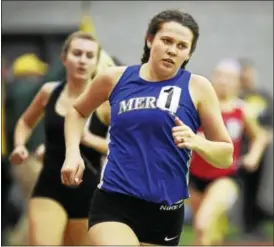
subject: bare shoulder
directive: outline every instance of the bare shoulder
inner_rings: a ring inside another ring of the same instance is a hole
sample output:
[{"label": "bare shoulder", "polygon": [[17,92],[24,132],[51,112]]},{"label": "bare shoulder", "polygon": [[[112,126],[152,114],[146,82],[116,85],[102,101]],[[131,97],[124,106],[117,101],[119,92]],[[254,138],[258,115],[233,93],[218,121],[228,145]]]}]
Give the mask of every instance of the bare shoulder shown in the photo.
[{"label": "bare shoulder", "polygon": [[191,74],[191,76],[189,84],[189,89],[192,100],[197,110],[200,102],[209,97],[213,94],[214,96],[215,92],[210,82],[206,77],[196,74]]},{"label": "bare shoulder", "polygon": [[41,98],[42,98],[44,104],[46,104],[50,96],[54,90],[58,85],[61,82],[48,82],[44,84],[43,85],[40,89],[39,93]]},{"label": "bare shoulder", "polygon": [[203,99],[212,97],[217,98],[217,96],[214,89],[212,84],[206,77],[196,74],[192,74],[191,77],[190,86],[194,88],[193,89],[199,93],[200,99]]},{"label": "bare shoulder", "polygon": [[57,86],[60,82],[47,82],[41,87],[40,91],[44,93],[42,94],[50,95],[52,92]]},{"label": "bare shoulder", "polygon": [[128,66],[113,66],[106,68],[101,74],[105,79],[109,79],[113,84],[116,84],[125,71],[127,67]]},{"label": "bare shoulder", "polygon": [[207,90],[211,90],[209,89],[213,88],[211,83],[206,77],[196,74],[191,74],[191,76],[190,80],[191,86],[195,87],[195,88],[203,90],[203,89]]},{"label": "bare shoulder", "polygon": [[113,89],[116,85],[121,77],[125,71],[127,67],[125,66],[111,66],[98,73],[92,82],[90,87],[91,89],[94,85],[95,86],[103,88],[102,90],[104,91],[103,94],[106,94],[108,98],[109,97]]}]

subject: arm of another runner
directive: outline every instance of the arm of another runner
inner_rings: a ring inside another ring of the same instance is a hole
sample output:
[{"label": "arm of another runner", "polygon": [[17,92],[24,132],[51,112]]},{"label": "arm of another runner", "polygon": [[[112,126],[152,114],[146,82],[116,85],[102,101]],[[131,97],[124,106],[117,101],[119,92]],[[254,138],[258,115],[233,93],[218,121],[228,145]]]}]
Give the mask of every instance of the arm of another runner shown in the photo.
[{"label": "arm of another runner", "polygon": [[123,68],[119,67],[109,67],[103,72],[98,74],[94,79],[88,86],[84,93],[79,97],[74,105],[71,109],[66,116],[65,121],[65,130],[66,152],[67,156],[78,151],[80,154],[79,145],[81,137],[84,127],[89,115],[98,107],[103,103],[107,101],[113,89],[124,70]]},{"label": "arm of another runner", "polygon": [[26,110],[19,119],[16,125],[14,137],[14,140],[15,146],[25,145],[26,142],[31,134],[32,131],[43,115],[44,111],[44,109],[51,94],[51,93],[58,83],[54,82],[50,82],[43,85],[39,91],[36,95],[31,103]]},{"label": "arm of another runner", "polygon": [[89,115],[98,107],[103,103],[107,101],[114,87],[118,81],[125,69],[125,67],[109,67],[103,72],[98,74],[94,79],[88,86],[88,87],[80,97],[79,97],[74,105],[68,113],[65,118],[65,133],[66,155],[65,161],[61,170],[61,179],[63,184],[68,185],[78,185],[82,182],[82,177],[85,166],[80,154],[79,144],[81,139],[85,124],[87,120]]},{"label": "arm of another runner", "polygon": [[32,132],[36,125],[42,117],[44,112],[44,109],[52,92],[58,83],[56,82],[50,82],[43,85],[36,95],[31,103],[26,110],[19,119],[16,125],[14,133],[14,145],[15,147],[13,151],[10,156],[10,159],[13,164],[19,164],[23,163],[28,156],[28,152],[25,145],[29,138]]},{"label": "arm of another runner", "polygon": [[260,162],[262,156],[269,142],[268,132],[264,129],[260,127],[257,118],[254,118],[250,116],[244,111],[244,124],[245,131],[250,140],[249,149],[248,153],[242,158],[242,163],[247,169],[252,171],[257,169],[258,166]]},{"label": "arm of another runner", "polygon": [[[88,126],[87,124],[81,141],[82,145],[83,144],[94,149],[99,152],[105,155],[107,154],[108,150],[108,141],[107,139],[100,136],[94,134],[89,131]],[[96,109],[96,113],[95,113],[99,119],[104,125],[109,126],[110,122],[110,107],[109,102],[105,102],[100,106]]]}]

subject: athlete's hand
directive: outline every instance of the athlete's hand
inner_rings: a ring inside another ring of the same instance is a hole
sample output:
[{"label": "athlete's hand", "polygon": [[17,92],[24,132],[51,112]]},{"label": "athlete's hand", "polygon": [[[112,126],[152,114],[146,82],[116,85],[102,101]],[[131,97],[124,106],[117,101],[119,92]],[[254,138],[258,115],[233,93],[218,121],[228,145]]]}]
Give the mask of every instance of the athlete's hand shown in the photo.
[{"label": "athlete's hand", "polygon": [[45,146],[46,145],[42,144],[40,145],[39,145],[37,149],[35,151],[35,156],[39,161],[43,161],[44,156],[45,152]]},{"label": "athlete's hand", "polygon": [[20,145],[22,146],[17,146],[10,155],[9,158],[10,162],[14,165],[19,165],[23,163],[27,160],[29,156],[29,152],[28,151],[24,145]]},{"label": "athlete's hand", "polygon": [[186,148],[191,150],[195,148],[196,147],[197,139],[198,136],[186,125],[177,117],[176,116],[175,121],[176,127],[173,127],[172,129],[172,133],[174,140],[175,144],[180,148]]},{"label": "athlete's hand", "polygon": [[67,155],[61,170],[61,180],[64,185],[71,186],[77,186],[81,184],[83,175],[85,168],[84,162],[82,158],[81,157],[80,153],[75,153]]},{"label": "athlete's hand", "polygon": [[252,172],[253,172],[258,169],[259,162],[257,162],[255,157],[252,156],[252,154],[247,153],[249,154],[247,154],[242,157],[241,156],[240,163],[247,171]]}]

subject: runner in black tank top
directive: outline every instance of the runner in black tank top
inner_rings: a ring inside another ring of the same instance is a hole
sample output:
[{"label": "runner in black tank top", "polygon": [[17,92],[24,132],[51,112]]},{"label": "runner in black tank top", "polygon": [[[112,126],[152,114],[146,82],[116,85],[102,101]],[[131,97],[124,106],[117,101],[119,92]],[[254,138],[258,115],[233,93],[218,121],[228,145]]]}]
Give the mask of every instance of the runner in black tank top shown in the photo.
[{"label": "runner in black tank top", "polygon": [[[35,97],[32,103],[20,118],[17,124],[15,132],[15,149],[12,153],[10,159],[13,164],[20,164],[24,162],[28,155],[28,151],[25,147],[25,143],[39,119],[45,112],[45,132],[46,136],[45,145],[45,154],[43,160],[44,165],[36,184],[31,198],[29,204],[28,216],[29,228],[29,245],[88,245],[87,230],[87,225],[88,209],[93,192],[96,187],[100,173],[100,167],[101,153],[106,153],[107,147],[107,143],[106,139],[109,109],[108,105],[104,104],[97,108],[91,118],[88,127],[90,133],[83,132],[83,142],[87,147],[80,145],[81,154],[83,155],[85,162],[87,168],[84,173],[85,180],[79,187],[67,187],[61,184],[60,172],[65,156],[64,123],[64,117],[69,108],[81,94],[92,76],[98,68],[98,61],[100,49],[98,44],[90,34],[81,32],[76,32],[69,37],[64,45],[62,54],[65,67],[71,72],[67,74],[66,82],[52,82],[44,84]],[[91,146],[94,150],[90,149]]]},{"label": "runner in black tank top", "polygon": [[[49,100],[45,110],[45,138],[46,136],[45,149],[44,166],[34,189],[32,197],[48,197],[58,202],[65,210],[69,218],[86,218],[89,206],[89,202],[92,196],[93,192],[97,185],[100,173],[100,167],[102,154],[93,149],[80,145],[82,154],[85,159],[87,168],[84,173],[85,180],[78,188],[72,188],[62,185],[60,179],[60,172],[65,156],[64,129],[64,117],[60,115],[56,112],[56,103],[60,95],[64,88],[65,83],[60,83],[54,90]],[[106,137],[108,127],[99,120],[96,113],[92,115],[92,119],[90,122],[89,128],[93,133],[102,137]],[[91,124],[93,123],[97,124],[97,126]]]}]

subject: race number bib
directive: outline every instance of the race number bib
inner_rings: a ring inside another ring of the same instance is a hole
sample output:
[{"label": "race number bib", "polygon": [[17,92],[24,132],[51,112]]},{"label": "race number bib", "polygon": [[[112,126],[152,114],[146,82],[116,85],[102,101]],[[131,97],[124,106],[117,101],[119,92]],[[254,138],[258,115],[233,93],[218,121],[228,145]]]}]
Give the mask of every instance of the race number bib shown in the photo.
[{"label": "race number bib", "polygon": [[175,114],[178,108],[180,100],[181,92],[181,88],[180,88],[176,86],[164,86],[166,87],[162,87],[161,91],[157,100],[157,107],[163,110],[168,111],[173,114]]}]

